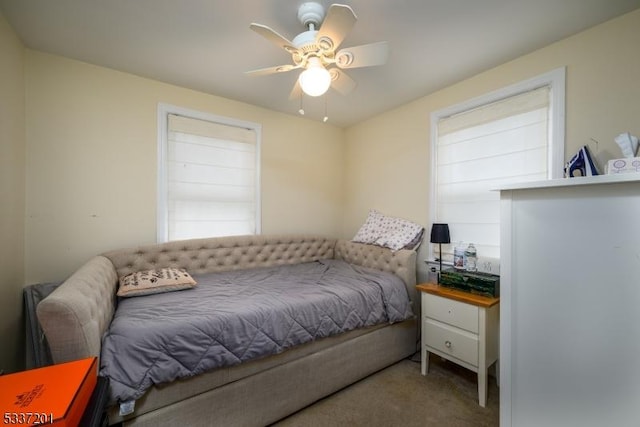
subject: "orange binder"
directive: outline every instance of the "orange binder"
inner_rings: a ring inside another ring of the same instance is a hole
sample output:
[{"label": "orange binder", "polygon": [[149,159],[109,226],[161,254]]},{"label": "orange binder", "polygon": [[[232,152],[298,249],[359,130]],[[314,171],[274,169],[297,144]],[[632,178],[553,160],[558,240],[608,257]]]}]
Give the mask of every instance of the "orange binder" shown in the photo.
[{"label": "orange binder", "polygon": [[2,376],[0,376],[0,425],[19,425],[23,426],[46,425],[76,427],[80,421],[97,382],[97,357],[79,360]]}]

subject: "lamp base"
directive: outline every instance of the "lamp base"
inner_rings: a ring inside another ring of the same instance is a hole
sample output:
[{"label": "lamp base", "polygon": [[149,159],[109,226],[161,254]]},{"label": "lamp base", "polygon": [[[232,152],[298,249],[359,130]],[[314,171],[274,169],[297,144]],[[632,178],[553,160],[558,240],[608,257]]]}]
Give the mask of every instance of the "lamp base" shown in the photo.
[{"label": "lamp base", "polygon": [[439,268],[437,276],[437,282],[439,285],[442,269],[442,243],[439,243]]}]

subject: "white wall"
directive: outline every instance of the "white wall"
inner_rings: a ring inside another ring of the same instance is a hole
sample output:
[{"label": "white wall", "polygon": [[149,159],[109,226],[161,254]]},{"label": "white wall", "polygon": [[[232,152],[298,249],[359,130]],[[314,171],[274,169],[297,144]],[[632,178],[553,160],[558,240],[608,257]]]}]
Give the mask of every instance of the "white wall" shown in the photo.
[{"label": "white wall", "polygon": [[[640,136],[640,32],[640,9],[632,12],[439,91],[347,129],[345,177],[346,194],[343,235],[352,236],[364,220],[370,208],[418,222],[426,227],[430,226],[429,198],[430,166],[431,162],[429,150],[430,116],[432,112],[464,101],[563,66],[567,66],[566,111],[566,143],[565,158],[570,158],[582,145],[589,144],[593,152],[597,149],[591,138],[600,142],[596,157],[602,167],[610,159],[622,156],[613,138],[620,133],[627,131]],[[427,257],[428,237],[418,256],[421,272],[419,279],[424,279],[426,267],[422,261]]]},{"label": "white wall", "polygon": [[336,236],[341,232],[343,195],[343,151],[344,131],[334,126],[278,113],[265,109],[52,55],[26,50],[27,185],[26,194],[26,283],[33,283],[64,279],[93,255],[112,249],[156,242],[157,106],[160,102],[262,124],[262,232],[266,234],[302,232]]},{"label": "white wall", "polygon": [[22,45],[2,14],[0,14],[0,204],[0,290],[0,371],[11,372],[24,368],[23,320],[21,314],[24,271],[25,158],[25,138],[24,51]]}]

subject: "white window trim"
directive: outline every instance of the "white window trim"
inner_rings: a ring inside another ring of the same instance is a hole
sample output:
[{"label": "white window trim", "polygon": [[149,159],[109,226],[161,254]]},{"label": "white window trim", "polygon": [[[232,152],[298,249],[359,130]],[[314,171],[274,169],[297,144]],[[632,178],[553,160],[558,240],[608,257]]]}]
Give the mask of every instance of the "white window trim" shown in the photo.
[{"label": "white window trim", "polygon": [[[551,113],[549,131],[551,146],[548,152],[549,160],[548,179],[563,178],[565,137],[565,93],[566,67],[560,67],[551,71],[535,77],[500,89],[452,106],[431,113],[430,122],[430,133],[431,177],[436,169],[437,161],[437,152],[436,148],[438,123],[441,119],[519,94],[545,86],[551,86],[551,94],[550,105]],[[431,179],[429,201],[431,225],[435,222],[435,201],[436,184],[435,180]],[[432,246],[430,243],[428,256],[430,260],[435,259]]]},{"label": "white window trim", "polygon": [[157,243],[168,242],[168,223],[167,212],[168,208],[167,201],[168,179],[165,166],[167,158],[168,134],[168,114],[174,114],[211,122],[253,130],[256,135],[256,215],[255,221],[256,227],[256,234],[261,234],[261,175],[260,171],[261,157],[261,125],[257,123],[239,120],[163,103],[159,103],[157,111],[158,134],[157,155],[158,160],[157,169],[158,174],[157,185]]}]

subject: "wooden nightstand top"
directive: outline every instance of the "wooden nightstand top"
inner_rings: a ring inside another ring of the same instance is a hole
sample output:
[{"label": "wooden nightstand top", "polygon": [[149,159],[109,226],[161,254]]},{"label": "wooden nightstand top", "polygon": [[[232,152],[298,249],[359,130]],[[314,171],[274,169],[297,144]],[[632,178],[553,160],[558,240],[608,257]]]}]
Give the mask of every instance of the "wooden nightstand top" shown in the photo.
[{"label": "wooden nightstand top", "polygon": [[500,302],[500,297],[495,298],[482,296],[450,288],[444,287],[431,283],[423,283],[416,286],[418,290],[435,295],[478,306],[488,308]]}]

